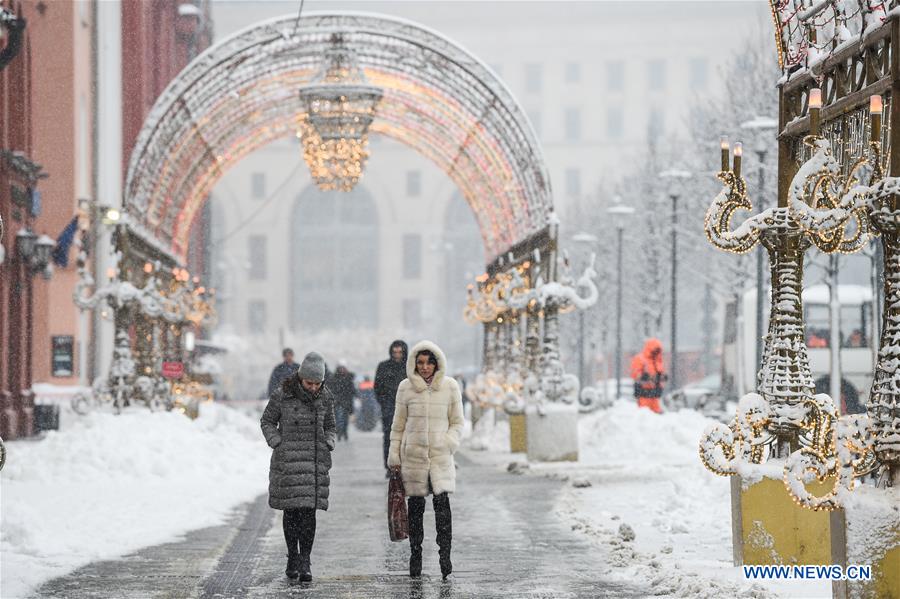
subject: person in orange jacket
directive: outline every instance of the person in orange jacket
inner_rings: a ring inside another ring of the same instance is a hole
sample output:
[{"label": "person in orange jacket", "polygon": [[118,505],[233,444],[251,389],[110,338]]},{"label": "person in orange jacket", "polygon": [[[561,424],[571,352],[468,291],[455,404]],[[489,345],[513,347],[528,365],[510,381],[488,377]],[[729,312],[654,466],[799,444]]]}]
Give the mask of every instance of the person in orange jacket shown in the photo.
[{"label": "person in orange jacket", "polygon": [[654,337],[646,340],[643,350],[632,359],[631,368],[631,376],[634,381],[634,394],[640,407],[646,407],[657,413],[661,413],[660,400],[663,389],[663,383],[667,381],[668,377],[664,370],[661,342]]}]

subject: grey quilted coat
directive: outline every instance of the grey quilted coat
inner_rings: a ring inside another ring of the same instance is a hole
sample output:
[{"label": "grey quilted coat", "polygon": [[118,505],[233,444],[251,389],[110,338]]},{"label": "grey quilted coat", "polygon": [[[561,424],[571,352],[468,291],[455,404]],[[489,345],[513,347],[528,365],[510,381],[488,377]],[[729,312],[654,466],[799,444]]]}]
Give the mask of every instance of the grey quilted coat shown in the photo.
[{"label": "grey quilted coat", "polygon": [[313,508],[327,510],[329,494],[329,473],[332,463],[331,452],[335,446],[335,431],[334,402],[330,391],[324,385],[315,396],[303,388],[297,376],[289,376],[270,398],[261,419],[261,428],[267,443],[273,450],[270,462],[269,483],[269,506],[275,509]]}]

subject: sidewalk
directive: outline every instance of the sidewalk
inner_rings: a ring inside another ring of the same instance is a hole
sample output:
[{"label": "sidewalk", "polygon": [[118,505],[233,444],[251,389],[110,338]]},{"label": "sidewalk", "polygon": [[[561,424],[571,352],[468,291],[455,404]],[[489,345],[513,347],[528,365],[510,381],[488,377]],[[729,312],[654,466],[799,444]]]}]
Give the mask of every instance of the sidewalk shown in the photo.
[{"label": "sidewalk", "polygon": [[560,482],[539,477],[512,477],[491,466],[477,464],[462,453],[458,455],[457,493],[451,497],[454,524],[453,573],[450,582],[442,583],[437,562],[433,512],[429,502],[426,509],[423,578],[414,582],[407,576],[408,544],[389,542],[386,521],[386,482],[383,478],[380,433],[351,432],[351,443],[340,443],[335,451],[330,510],[318,513],[318,531],[312,557],[313,583],[293,583],[284,578],[285,552],[279,512],[268,508],[265,495],[237,510],[230,524],[191,532],[184,541],[147,548],[120,560],[95,563],[44,585],[38,592],[39,597],[132,598],[301,596],[306,597],[485,597],[576,598],[645,596],[647,592],[596,578],[606,555],[557,519],[552,510],[562,489]]}]

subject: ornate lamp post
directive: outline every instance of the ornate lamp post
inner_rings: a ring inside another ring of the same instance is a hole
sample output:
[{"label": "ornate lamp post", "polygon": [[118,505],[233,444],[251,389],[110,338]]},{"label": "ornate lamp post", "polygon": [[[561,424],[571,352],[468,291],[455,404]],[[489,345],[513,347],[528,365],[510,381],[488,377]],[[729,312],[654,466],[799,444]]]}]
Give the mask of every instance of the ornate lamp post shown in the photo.
[{"label": "ornate lamp post", "polygon": [[[737,143],[730,169],[727,141],[722,143],[722,169],[718,177],[726,184],[707,212],[705,230],[709,241],[719,249],[744,254],[760,242],[768,250],[771,268],[772,294],[769,328],[758,378],[758,393],[745,396],[736,419],[729,430],[722,426],[713,428],[701,444],[701,453],[707,466],[718,474],[733,474],[735,457],[760,463],[764,458],[763,448],[770,447],[769,456],[785,458],[802,445],[821,451],[827,451],[828,440],[819,433],[830,428],[830,420],[835,408],[827,395],[814,395],[804,337],[801,296],[803,253],[813,244],[823,252],[851,252],[859,250],[867,239],[867,221],[858,210],[851,211],[839,222],[829,221],[819,228],[798,220],[788,204],[808,204],[818,207],[823,189],[821,182],[807,180],[816,170],[809,162],[799,169],[790,186],[790,197],[779,197],[779,204],[748,219],[737,229],[731,230],[731,220],[735,210],[751,208],[741,170],[742,147]],[[805,141],[813,147],[821,147],[824,142],[819,137],[819,115],[821,108],[821,94],[814,90],[809,97],[810,135]],[[756,424],[741,432],[747,421],[755,419],[760,411]],[[721,447],[724,453],[717,453],[716,447]]]},{"label": "ornate lamp post", "polygon": [[[582,388],[588,386],[589,382],[585,380],[585,358],[584,354],[585,350],[585,311],[580,309],[578,313],[579,323],[579,339],[578,354],[579,358],[578,373],[579,381]],[[579,232],[572,237],[572,240],[576,242],[586,244],[590,247],[595,247],[598,239],[595,235],[584,232]]]},{"label": "ornate lamp post", "polygon": [[607,210],[615,224],[617,236],[617,272],[616,295],[616,340],[615,359],[616,399],[621,398],[622,356],[622,293],[623,289],[622,274],[622,265],[623,235],[626,217],[634,213],[634,208],[621,203],[621,198],[617,197],[615,203]]},{"label": "ornate lamp post", "polygon": [[[671,260],[671,369],[670,387],[675,390],[678,386],[678,356],[677,333],[677,239],[678,226],[677,213],[677,206],[680,195],[677,185],[673,185],[669,195],[672,203]],[[691,173],[683,170],[672,169],[659,174],[661,178],[677,181],[685,181],[691,177]]]}]

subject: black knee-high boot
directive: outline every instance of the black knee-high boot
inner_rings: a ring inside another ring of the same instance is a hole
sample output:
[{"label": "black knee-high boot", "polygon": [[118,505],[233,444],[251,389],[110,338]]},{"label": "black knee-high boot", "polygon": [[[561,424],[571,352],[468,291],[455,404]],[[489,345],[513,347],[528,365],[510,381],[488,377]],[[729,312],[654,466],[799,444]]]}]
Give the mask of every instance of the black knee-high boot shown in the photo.
[{"label": "black knee-high boot", "polygon": [[295,579],[299,576],[299,547],[298,549],[300,534],[300,517],[299,510],[293,509],[286,509],[283,515],[283,530],[288,552],[287,557],[288,558],[285,573],[288,578]]},{"label": "black knee-high boot", "polygon": [[313,508],[304,508],[297,511],[300,513],[299,524],[299,578],[301,581],[308,582],[312,580],[311,571],[311,553],[314,542],[316,530],[316,510]]},{"label": "black knee-high boot", "polygon": [[437,538],[436,540],[439,547],[439,560],[442,576],[445,580],[452,571],[451,554],[452,530],[452,515],[450,507],[449,496],[446,492],[433,497],[433,505],[435,514]]},{"label": "black knee-high boot", "polygon": [[421,576],[422,566],[422,545],[424,537],[424,530],[423,521],[425,505],[425,497],[408,497],[408,511],[410,554],[409,571],[411,577],[417,577]]}]

